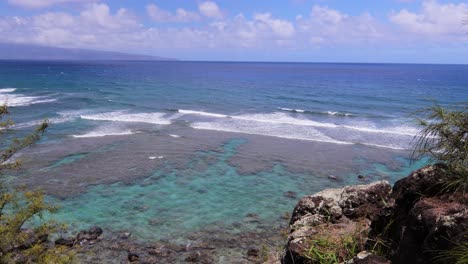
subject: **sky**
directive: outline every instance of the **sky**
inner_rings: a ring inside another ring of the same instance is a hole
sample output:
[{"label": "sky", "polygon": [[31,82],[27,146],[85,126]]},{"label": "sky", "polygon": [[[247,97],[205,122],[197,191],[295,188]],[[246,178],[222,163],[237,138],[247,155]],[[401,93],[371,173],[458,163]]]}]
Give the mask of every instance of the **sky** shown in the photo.
[{"label": "sky", "polygon": [[380,62],[403,63],[457,63],[468,64],[468,1],[422,0],[361,0],[357,1],[341,0],[226,0],[207,1],[201,0],[110,0],[0,0],[0,42],[36,44],[60,47],[94,49],[161,56],[185,60],[220,61],[281,61],[304,62]]}]

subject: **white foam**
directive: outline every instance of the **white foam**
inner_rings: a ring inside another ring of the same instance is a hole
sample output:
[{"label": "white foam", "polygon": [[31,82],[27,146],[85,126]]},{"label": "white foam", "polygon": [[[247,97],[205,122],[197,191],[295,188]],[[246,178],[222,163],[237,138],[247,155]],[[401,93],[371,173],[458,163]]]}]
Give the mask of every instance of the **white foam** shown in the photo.
[{"label": "white foam", "polygon": [[213,113],[206,112],[200,111],[187,110],[179,109],[178,112],[185,115],[196,115],[212,117],[224,118],[229,117],[228,115]]},{"label": "white foam", "polygon": [[298,109],[294,109],[288,108],[278,107],[279,110],[291,112],[302,113],[306,112],[304,111],[306,110]]},{"label": "white foam", "polygon": [[[324,133],[307,126],[304,127],[287,125],[271,126],[263,126],[256,124],[243,125],[236,122],[231,124],[215,122],[198,122],[191,125],[194,129],[209,130],[215,131],[230,132],[248,134],[275,137],[289,139],[322,142],[337,144],[359,144],[374,147],[385,148],[397,150],[404,150],[408,149],[409,145],[405,147],[405,143],[398,140],[393,140],[389,142],[383,142],[383,144],[361,141],[359,139],[347,141],[344,136],[341,140],[332,138]],[[379,139],[372,140],[379,142]]]},{"label": "white foam", "polygon": [[129,135],[134,134],[130,131],[114,132],[102,132],[94,131],[96,132],[92,132],[80,135],[72,135],[72,137],[77,138],[86,138],[97,137],[112,136],[116,136]]},{"label": "white foam", "polygon": [[417,135],[418,131],[416,128],[409,126],[397,126],[378,128],[373,124],[369,123],[358,123],[355,125],[343,125],[324,122],[320,122],[300,117],[294,117],[289,115],[285,113],[277,112],[272,113],[260,114],[249,114],[234,116],[223,116],[225,117],[229,117],[232,119],[236,119],[277,124],[288,124],[302,126],[307,126],[327,128],[343,128],[372,133],[381,133],[413,136]]},{"label": "white foam", "polygon": [[373,133],[394,134],[398,135],[415,136],[418,134],[418,129],[414,127],[401,125],[398,125],[390,127],[376,128],[373,124],[367,123],[360,123],[362,124],[358,124],[351,126],[347,125],[343,125],[344,128],[346,128],[360,131],[365,132]]},{"label": "white foam", "polygon": [[[30,103],[30,104],[34,104],[47,103],[54,102],[58,100],[56,99],[39,99],[41,100],[37,100]],[[45,98],[43,97],[36,97],[39,98]]]},{"label": "white foam", "polygon": [[94,130],[84,134],[78,135],[72,135],[72,137],[79,138],[103,137],[106,136],[115,136],[130,135],[134,133],[129,129],[120,127],[118,126],[112,125],[110,126],[103,126],[99,127]]},{"label": "white foam", "polygon": [[267,123],[278,124],[288,124],[301,126],[324,127],[337,127],[337,125],[329,123],[324,123],[318,122],[308,119],[296,117],[293,117],[284,113],[278,112],[274,113],[262,114],[248,114],[236,116],[232,116],[231,115],[232,119],[237,119],[251,121]]},{"label": "white foam", "polygon": [[[33,121],[32,121],[16,124],[12,127],[17,128],[24,128],[33,126],[37,126],[43,123],[45,121],[43,120],[35,120]],[[59,117],[57,118],[50,118],[46,120],[50,123],[48,124],[56,124],[69,122],[74,120],[74,118],[70,117]]]},{"label": "white foam", "polygon": [[215,118],[212,120],[195,122],[190,125],[194,128],[198,129],[242,133],[269,136],[292,139],[315,141],[326,142],[338,144],[359,144],[385,148],[398,149],[408,149],[411,138],[417,135],[417,129],[413,127],[401,125],[382,127],[377,127],[373,122],[360,122],[348,124],[336,124],[325,122],[319,122],[299,116],[292,116],[286,113],[278,112],[273,113],[259,114],[249,114],[228,116],[211,113],[207,115]]},{"label": "white foam", "polygon": [[0,102],[1,104],[5,104],[11,107],[23,106],[27,106],[35,104],[46,103],[48,103],[56,101],[56,99],[49,98],[41,96],[26,96],[22,94],[14,94],[12,93],[16,91],[16,88],[2,88],[4,89],[0,89]]},{"label": "white foam", "polygon": [[272,125],[268,123],[256,123],[255,121],[243,120],[238,121],[210,122],[196,122],[191,125],[193,128],[198,129],[220,131],[268,136],[291,139],[315,141],[339,144],[352,144],[352,143],[336,140],[329,137],[314,128],[305,126],[296,126],[288,124],[280,124]]},{"label": "white foam", "polygon": [[11,107],[23,106],[27,106],[35,104],[46,103],[48,103],[56,101],[56,99],[48,99],[45,97],[26,96],[6,93],[0,93],[0,103],[3,103]]},{"label": "white foam", "polygon": [[65,117],[69,117],[78,118],[82,115],[92,114],[94,113],[93,110],[69,110],[65,111],[61,111],[56,114],[60,114],[58,115]]},{"label": "white foam", "polygon": [[97,114],[87,115],[81,115],[80,117],[83,119],[101,121],[129,122],[149,123],[152,124],[167,125],[171,124],[171,120],[175,117],[166,117],[166,114],[162,113],[127,113],[124,111],[117,111],[113,112],[109,112]]},{"label": "white foam", "polygon": [[[83,114],[88,113],[91,111],[89,110],[74,110],[70,111],[64,111],[56,113],[60,115],[60,117],[49,118],[47,119],[50,124],[58,124],[73,121],[79,117]],[[35,120],[27,122],[16,124],[15,123],[14,128],[22,128],[41,125],[40,124],[45,120],[41,119],[42,120]]]},{"label": "white foam", "polygon": [[151,157],[147,157],[151,160],[158,159],[162,159],[166,157],[164,156],[156,156],[158,157],[154,156],[149,156]]},{"label": "white foam", "polygon": [[1,90],[0,88],[0,93],[10,93],[16,91],[16,88],[2,88]]},{"label": "white foam", "polygon": [[[320,112],[318,113],[324,114],[338,116],[349,116],[354,115],[350,113],[346,113],[335,111],[323,111],[325,112]],[[309,112],[310,114],[310,111],[308,111],[300,109],[295,109],[289,108],[279,107],[276,109],[283,111],[285,111],[295,113],[304,113]]]},{"label": "white foam", "polygon": [[409,148],[400,147],[402,146],[390,145],[382,145],[378,144],[364,143],[360,143],[360,144],[368,146],[376,147],[381,148],[385,148],[397,150],[406,150]]},{"label": "white foam", "polygon": [[325,111],[327,112],[323,112],[329,115],[340,116],[349,116],[353,115],[349,113],[345,113],[334,111]]},{"label": "white foam", "polygon": [[[84,119],[120,122],[137,122],[164,125],[170,125],[171,121],[185,115],[199,116],[204,117],[190,123],[192,128],[197,129],[232,132],[268,136],[291,139],[325,142],[337,144],[356,144],[395,149],[407,149],[413,136],[417,135],[417,129],[413,127],[399,124],[393,126],[379,127],[371,121],[346,120],[346,122],[352,121],[352,123],[338,124],[327,122],[319,122],[299,113],[291,114],[282,112],[246,114],[229,116],[224,114],[187,110],[178,110],[178,113],[172,115],[164,113],[129,113],[125,111],[110,112],[95,114],[81,114],[80,117]],[[131,130],[115,129],[93,131],[84,135],[76,135],[76,137],[92,137],[110,135],[127,135],[132,133]],[[180,135],[167,134],[171,137],[179,139]]]}]

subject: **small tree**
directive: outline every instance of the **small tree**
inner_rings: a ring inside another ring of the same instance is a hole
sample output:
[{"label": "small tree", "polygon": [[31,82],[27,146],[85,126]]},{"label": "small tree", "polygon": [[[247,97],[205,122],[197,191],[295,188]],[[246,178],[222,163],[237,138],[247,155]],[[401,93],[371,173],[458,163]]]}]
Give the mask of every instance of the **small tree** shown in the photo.
[{"label": "small tree", "polygon": [[[47,238],[50,233],[56,231],[60,226],[54,222],[48,221],[35,225],[31,225],[31,228],[25,230],[25,224],[41,217],[44,212],[54,212],[56,208],[47,204],[44,200],[44,196],[41,192],[33,191],[28,191],[18,188],[11,188],[5,185],[0,179],[0,263],[15,263],[19,262],[32,263],[66,263],[71,261],[70,255],[64,253],[65,249],[58,247],[50,247],[47,243]],[[48,126],[48,122],[44,121],[29,135],[21,139],[16,138],[5,148],[0,150],[0,174],[9,169],[18,169],[22,163],[18,160],[10,162],[11,158],[19,151],[35,143],[45,131]],[[10,119],[4,120],[9,113],[7,107],[4,105],[0,107],[0,133],[4,133],[14,124]]]},{"label": "small tree", "polygon": [[416,136],[413,157],[419,158],[423,156],[428,156],[436,162],[445,163],[453,176],[446,182],[447,190],[460,190],[465,191],[468,186],[468,103],[451,109],[447,109],[437,105],[429,108],[422,111],[423,117],[417,119],[422,131]]}]

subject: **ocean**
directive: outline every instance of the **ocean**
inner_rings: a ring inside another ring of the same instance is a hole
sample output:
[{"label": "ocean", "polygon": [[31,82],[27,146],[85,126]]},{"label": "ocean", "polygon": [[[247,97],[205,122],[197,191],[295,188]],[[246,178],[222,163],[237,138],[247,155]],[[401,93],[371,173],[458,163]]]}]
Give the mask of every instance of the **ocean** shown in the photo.
[{"label": "ocean", "polygon": [[[52,123],[40,142],[16,156],[24,161],[22,170],[5,176],[10,183],[42,189],[61,209],[51,217],[67,223],[73,232],[97,224],[109,233],[127,231],[137,240],[146,243],[169,240],[180,244],[208,239],[218,233],[220,240],[235,239],[243,234],[257,234],[280,245],[279,230],[288,224],[288,215],[300,197],[325,189],[380,180],[395,181],[428,162],[424,160],[410,161],[411,147],[418,130],[415,120],[419,110],[437,103],[444,106],[468,101],[468,65],[292,63],[96,61],[82,62],[0,61],[0,100],[10,106],[11,117],[16,123],[10,136],[25,135],[46,118]],[[231,247],[221,244],[218,256],[239,257],[245,250],[243,243]]]}]

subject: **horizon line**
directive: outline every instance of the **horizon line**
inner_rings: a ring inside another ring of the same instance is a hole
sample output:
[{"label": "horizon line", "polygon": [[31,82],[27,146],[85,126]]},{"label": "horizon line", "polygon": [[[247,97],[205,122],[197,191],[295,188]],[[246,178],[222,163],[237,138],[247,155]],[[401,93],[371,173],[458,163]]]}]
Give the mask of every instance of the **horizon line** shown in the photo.
[{"label": "horizon line", "polygon": [[0,58],[0,62],[67,62],[135,62],[166,62],[177,63],[184,62],[207,63],[250,63],[293,64],[389,64],[412,65],[456,65],[463,66],[468,65],[468,63],[446,63],[424,62],[363,62],[341,61],[268,61],[254,60],[250,61],[238,60],[194,60],[172,59],[157,59],[151,60],[141,59],[143,60],[135,59],[131,59],[127,60],[123,59],[6,59]]}]

